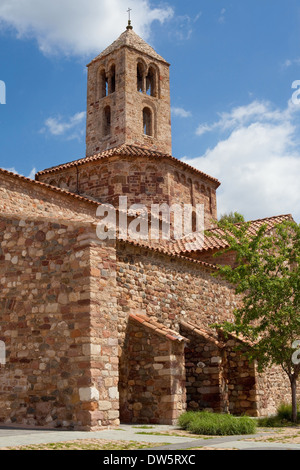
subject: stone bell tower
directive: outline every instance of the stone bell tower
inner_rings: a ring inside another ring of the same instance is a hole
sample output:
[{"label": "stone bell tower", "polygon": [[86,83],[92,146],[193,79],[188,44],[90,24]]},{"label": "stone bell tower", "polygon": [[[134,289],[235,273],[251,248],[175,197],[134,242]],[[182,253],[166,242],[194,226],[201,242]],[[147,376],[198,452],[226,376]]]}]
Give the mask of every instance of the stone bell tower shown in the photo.
[{"label": "stone bell tower", "polygon": [[124,144],[134,145],[168,154],[172,154],[171,131],[171,124],[169,64],[149,45],[134,32],[130,22],[128,26],[118,39],[91,62],[88,66],[87,119],[86,142],[86,156],[91,156],[117,146]]}]

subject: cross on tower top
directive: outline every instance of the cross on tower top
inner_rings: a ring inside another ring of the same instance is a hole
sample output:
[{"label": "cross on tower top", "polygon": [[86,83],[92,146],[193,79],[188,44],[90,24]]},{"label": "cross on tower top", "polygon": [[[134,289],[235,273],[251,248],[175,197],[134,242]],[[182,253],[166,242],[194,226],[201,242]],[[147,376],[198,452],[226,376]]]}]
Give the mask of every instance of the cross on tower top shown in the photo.
[{"label": "cross on tower top", "polygon": [[133,29],[132,25],[131,24],[131,13],[132,9],[130,8],[129,7],[127,11],[128,15],[128,24],[127,29],[130,30],[128,29]]}]

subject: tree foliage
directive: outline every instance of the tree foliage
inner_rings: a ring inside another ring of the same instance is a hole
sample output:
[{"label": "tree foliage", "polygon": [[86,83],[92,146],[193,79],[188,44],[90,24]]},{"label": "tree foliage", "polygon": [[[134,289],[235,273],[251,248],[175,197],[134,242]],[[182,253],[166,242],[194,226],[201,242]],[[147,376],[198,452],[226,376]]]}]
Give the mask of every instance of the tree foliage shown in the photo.
[{"label": "tree foliage", "polygon": [[234,332],[252,343],[252,347],[248,351],[249,360],[257,360],[260,372],[273,364],[280,365],[289,377],[291,385],[295,388],[295,384],[300,372],[300,365],[292,359],[295,354],[295,341],[300,340],[300,226],[292,221],[286,221],[275,226],[270,232],[265,224],[255,231],[251,223],[235,224],[227,220],[223,221],[217,225],[222,231],[221,237],[227,241],[228,245],[227,251],[234,251],[236,255],[236,266],[219,266],[219,274],[235,286],[236,293],[242,295],[242,306],[234,311],[234,321],[223,323],[217,326],[228,332]]}]

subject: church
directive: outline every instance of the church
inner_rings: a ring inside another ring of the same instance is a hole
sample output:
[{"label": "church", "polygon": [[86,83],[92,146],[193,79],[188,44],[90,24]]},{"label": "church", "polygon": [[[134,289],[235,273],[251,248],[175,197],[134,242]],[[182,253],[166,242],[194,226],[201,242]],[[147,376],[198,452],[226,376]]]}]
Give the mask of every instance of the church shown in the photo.
[{"label": "church", "polygon": [[[289,399],[289,385],[281,370],[275,367],[262,374],[258,372],[256,363],[248,363],[242,349],[236,350],[237,343],[246,348],[236,337],[225,338],[209,326],[214,323],[232,319],[232,311],[241,303],[232,286],[218,277],[215,254],[226,247],[214,233],[214,222],[217,218],[217,192],[220,182],[215,178],[173,157],[172,150],[169,63],[135,33],[130,23],[117,40],[88,64],[86,155],[79,159],[40,171],[33,180],[0,169],[0,342],[5,345],[6,360],[0,364],[0,424],[93,430],[125,423],[174,424],[185,410],[207,410],[237,415],[264,416],[275,412],[280,402]],[[141,204],[147,207],[156,204],[202,206],[204,227],[211,234],[198,244],[199,233],[194,231],[185,239],[141,240],[128,237],[102,240],[97,235],[99,207],[118,206],[120,197],[126,197],[129,205]],[[284,215],[251,222],[254,230],[266,223],[270,231],[274,225],[292,216]],[[217,259],[219,264],[234,262],[229,253]]]}]

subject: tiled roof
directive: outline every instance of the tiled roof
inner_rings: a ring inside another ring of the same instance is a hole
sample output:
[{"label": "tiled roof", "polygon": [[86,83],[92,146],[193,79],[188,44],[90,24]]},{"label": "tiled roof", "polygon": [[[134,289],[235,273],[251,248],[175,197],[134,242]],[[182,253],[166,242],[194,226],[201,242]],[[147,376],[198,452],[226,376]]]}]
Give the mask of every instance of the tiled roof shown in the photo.
[{"label": "tiled roof", "polygon": [[199,260],[189,258],[182,253],[177,252],[174,248],[174,243],[170,242],[162,242],[160,245],[151,243],[151,240],[136,240],[128,239],[124,241],[119,240],[119,244],[123,242],[130,245],[146,249],[155,252],[163,254],[186,261],[188,261],[191,263],[196,264],[208,270],[218,270],[218,266]]},{"label": "tiled roof", "polygon": [[194,324],[189,321],[185,321],[181,320],[180,324],[184,327],[203,337],[209,341],[214,343],[217,347],[222,348],[223,344],[218,340],[216,331],[215,331],[211,329],[210,330],[202,328]]},{"label": "tiled roof", "polygon": [[[202,233],[196,233],[189,235],[182,239],[174,242],[173,252],[178,254],[195,252],[196,251],[204,251],[225,249],[228,247],[228,243],[223,239],[218,237],[222,237],[222,230],[218,228],[214,228],[207,231],[203,239]],[[278,224],[288,220],[293,220],[292,215],[288,214],[289,215],[282,215],[250,221],[250,226],[247,232],[251,235],[255,235],[261,226],[266,225],[268,231]],[[235,224],[238,226],[241,224]]]},{"label": "tiled roof", "polygon": [[[24,176],[0,168],[0,174],[2,174],[23,181],[28,184],[39,187],[44,188],[55,193],[58,193],[67,197],[90,204],[96,207],[100,205],[105,207],[106,205],[92,199],[72,193],[67,190],[58,188],[48,184],[39,181],[33,180]],[[173,244],[168,242],[163,244],[160,246],[151,244],[151,240],[147,241],[137,240],[125,240],[124,243],[144,248],[174,257],[181,258],[208,269],[217,269],[217,267],[215,266],[201,261],[189,259],[173,251]]]},{"label": "tiled roof", "polygon": [[94,59],[87,65],[89,65],[98,60],[102,58],[123,47],[127,47],[132,48],[140,52],[158,60],[168,64],[155,50],[140,37],[132,29],[128,29],[122,33],[116,41],[115,41],[102,52]]},{"label": "tiled roof", "polygon": [[131,319],[141,324],[145,327],[151,330],[155,333],[165,337],[171,341],[184,342],[189,342],[189,340],[178,333],[166,327],[161,323],[157,322],[153,317],[149,317],[145,315],[137,313],[130,313],[129,316]]},{"label": "tiled roof", "polygon": [[43,175],[48,174],[93,162],[99,161],[113,156],[144,157],[150,157],[155,158],[160,160],[167,159],[174,163],[192,171],[214,182],[218,188],[219,185],[220,187],[220,183],[217,179],[198,170],[184,162],[170,155],[159,152],[142,147],[131,145],[123,144],[123,145],[116,147],[110,149],[92,156],[80,159],[53,167],[44,170],[37,173],[36,177],[38,178],[39,175]]}]

